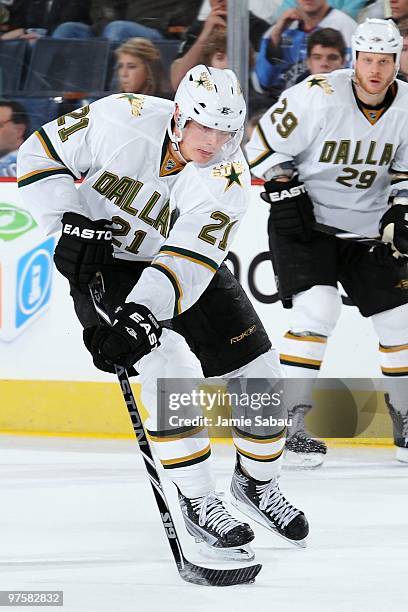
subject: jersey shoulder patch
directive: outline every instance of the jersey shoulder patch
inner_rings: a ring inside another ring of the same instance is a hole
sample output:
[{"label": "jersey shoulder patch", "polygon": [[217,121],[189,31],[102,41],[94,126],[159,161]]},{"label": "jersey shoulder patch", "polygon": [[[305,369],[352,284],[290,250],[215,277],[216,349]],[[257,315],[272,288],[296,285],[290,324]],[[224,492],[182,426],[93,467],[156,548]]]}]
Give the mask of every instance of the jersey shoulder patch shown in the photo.
[{"label": "jersey shoulder patch", "polygon": [[306,90],[309,91],[314,88],[320,88],[324,94],[329,95],[333,95],[334,91],[333,87],[328,78],[326,74],[314,74],[306,79]]},{"label": "jersey shoulder patch", "polygon": [[281,97],[286,97],[293,100],[300,106],[309,109],[315,109],[319,107],[328,107],[342,105],[347,98],[346,91],[350,89],[351,75],[351,70],[339,70],[329,74],[317,74],[311,75],[299,83],[290,88],[281,94]]},{"label": "jersey shoulder patch", "polygon": [[174,109],[174,104],[172,101],[155,97],[140,94],[126,93],[118,93],[106,97],[93,103],[92,106],[103,119],[109,124],[122,125],[128,130],[139,129],[149,134],[156,136],[157,129],[161,132],[163,128],[169,121]]},{"label": "jersey shoulder patch", "polygon": [[214,165],[210,171],[210,175],[212,178],[221,179],[223,188],[222,191],[224,193],[236,186],[242,189],[245,187],[245,164],[242,160],[236,159],[238,160],[224,161]]},{"label": "jersey shoulder patch", "polygon": [[[183,210],[199,208],[212,209],[214,204],[219,205],[223,202],[225,206],[235,206],[238,212],[247,205],[249,188],[251,183],[248,165],[241,151],[239,149],[231,159],[216,161],[212,164],[200,165],[193,162],[189,162],[179,176],[176,188],[178,194],[183,194],[181,205]],[[190,196],[186,196],[188,190]]]}]

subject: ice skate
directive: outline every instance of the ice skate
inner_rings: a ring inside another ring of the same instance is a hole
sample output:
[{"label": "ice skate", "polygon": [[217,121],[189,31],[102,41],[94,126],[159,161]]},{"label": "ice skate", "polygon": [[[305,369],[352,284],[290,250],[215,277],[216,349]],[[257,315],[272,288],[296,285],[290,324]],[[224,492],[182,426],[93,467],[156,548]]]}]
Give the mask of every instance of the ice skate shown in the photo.
[{"label": "ice skate", "polygon": [[255,556],[253,551],[249,544],[254,538],[254,533],[248,524],[240,521],[231,515],[226,508],[224,502],[217,494],[213,492],[205,496],[190,499],[186,497],[179,491],[178,496],[185,523],[188,533],[194,537],[202,554],[213,559],[220,559],[232,561],[244,561],[253,560]]},{"label": "ice skate", "polygon": [[396,447],[396,459],[401,462],[408,464],[408,413],[402,413],[396,410],[390,402],[388,394],[385,394],[385,399],[393,424],[393,431],[394,443]]},{"label": "ice skate", "polygon": [[305,547],[309,528],[307,520],[303,512],[299,510],[287,501],[279,488],[278,479],[274,478],[266,482],[256,480],[246,475],[242,470],[238,457],[231,485],[231,503],[247,516],[276,533],[288,541],[300,547]]},{"label": "ice skate", "polygon": [[285,464],[296,467],[303,468],[314,468],[320,466],[324,460],[324,456],[327,452],[327,445],[321,440],[312,438],[306,431],[304,423],[305,417],[305,413],[311,409],[311,406],[301,405],[297,405],[288,411],[288,419],[292,420],[292,425],[290,426],[285,446]]}]

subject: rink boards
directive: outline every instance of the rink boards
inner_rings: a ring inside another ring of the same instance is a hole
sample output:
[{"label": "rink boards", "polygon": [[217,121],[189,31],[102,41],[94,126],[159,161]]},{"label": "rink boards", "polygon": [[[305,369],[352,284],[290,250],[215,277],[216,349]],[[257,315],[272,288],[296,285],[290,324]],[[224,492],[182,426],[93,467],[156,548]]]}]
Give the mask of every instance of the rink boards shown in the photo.
[{"label": "rink boards", "polygon": [[[59,435],[127,437],[132,435],[123,401],[114,377],[96,370],[82,344],[81,329],[74,315],[67,282],[53,267],[50,254],[50,239],[31,223],[22,207],[15,181],[0,180],[0,432],[16,432]],[[389,443],[391,434],[390,424],[380,394],[375,394],[371,380],[379,375],[377,360],[377,341],[369,321],[361,317],[354,306],[345,304],[337,327],[330,341],[321,375],[328,378],[361,378],[351,391],[363,414],[371,414],[368,424],[359,437],[352,440],[342,439],[342,443]],[[275,345],[279,348],[279,340],[288,329],[288,314],[278,302],[271,264],[268,258],[266,227],[268,208],[259,197],[260,186],[254,185],[247,215],[232,246],[231,265],[251,299]],[[323,408],[327,399],[323,388],[316,393],[317,412]],[[341,384],[337,394],[339,403],[345,390]],[[310,424],[316,415],[310,414]],[[140,391],[135,384],[136,395]]]}]

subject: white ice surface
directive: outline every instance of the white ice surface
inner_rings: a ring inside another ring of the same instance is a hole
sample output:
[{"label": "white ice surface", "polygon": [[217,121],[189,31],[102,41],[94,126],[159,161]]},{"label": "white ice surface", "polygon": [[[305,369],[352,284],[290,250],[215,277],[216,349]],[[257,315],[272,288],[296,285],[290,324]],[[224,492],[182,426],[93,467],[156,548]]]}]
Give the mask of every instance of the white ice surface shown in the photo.
[{"label": "white ice surface", "polygon": [[[176,612],[222,610],[234,612],[321,612],[402,611],[408,608],[407,574],[408,562],[408,467],[396,463],[391,449],[330,449],[326,465],[314,471],[284,470],[280,486],[288,498],[304,510],[312,524],[307,550],[298,549],[259,526],[255,526],[256,537],[254,548],[263,568],[254,585],[224,588],[200,587],[182,582],[176,571],[141,460],[132,442],[10,437],[1,436],[0,443],[1,502],[0,507],[0,590],[64,590],[64,606],[61,610],[80,612]],[[219,488],[227,490],[233,465],[233,448],[216,446],[214,450],[214,464]],[[182,527],[173,488],[169,485],[168,492],[186,555],[193,561],[203,563]]]}]

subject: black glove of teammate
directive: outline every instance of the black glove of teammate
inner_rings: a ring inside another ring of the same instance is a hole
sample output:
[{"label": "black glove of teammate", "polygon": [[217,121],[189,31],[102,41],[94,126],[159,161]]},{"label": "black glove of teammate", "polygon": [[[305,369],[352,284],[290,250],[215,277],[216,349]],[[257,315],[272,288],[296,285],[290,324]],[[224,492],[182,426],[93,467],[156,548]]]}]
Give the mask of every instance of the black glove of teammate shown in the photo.
[{"label": "black glove of teammate", "polygon": [[313,209],[313,204],[307,193],[306,189],[303,183],[299,182],[297,174],[288,181],[284,182],[273,179],[264,183],[265,191],[260,194],[262,199],[270,204],[270,223],[278,235],[297,236],[302,239],[310,241],[312,226],[315,221]]},{"label": "black glove of teammate", "polygon": [[115,318],[111,327],[102,324],[85,329],[83,335],[85,345],[92,354],[95,366],[103,371],[114,372],[114,364],[130,369],[137,361],[160,345],[159,338],[162,332],[162,327],[148,308],[143,305],[132,303],[127,303],[115,309]]},{"label": "black glove of teammate", "polygon": [[401,256],[394,251],[389,243],[384,243],[377,246],[372,247],[370,250],[370,254],[374,262],[379,266],[392,267],[396,266],[405,268],[407,260],[405,256]]},{"label": "black glove of teammate", "polygon": [[64,276],[83,293],[89,294],[88,284],[94,276],[97,271],[101,271],[105,265],[113,262],[112,231],[108,228],[110,221],[103,219],[93,221],[82,215],[72,212],[65,212],[62,219],[62,235],[57,244],[54,255],[54,262],[60,273]]},{"label": "black glove of teammate", "polygon": [[388,209],[380,220],[380,225],[379,227],[381,238],[384,242],[389,243],[394,252],[408,256],[408,205],[396,204]]}]

